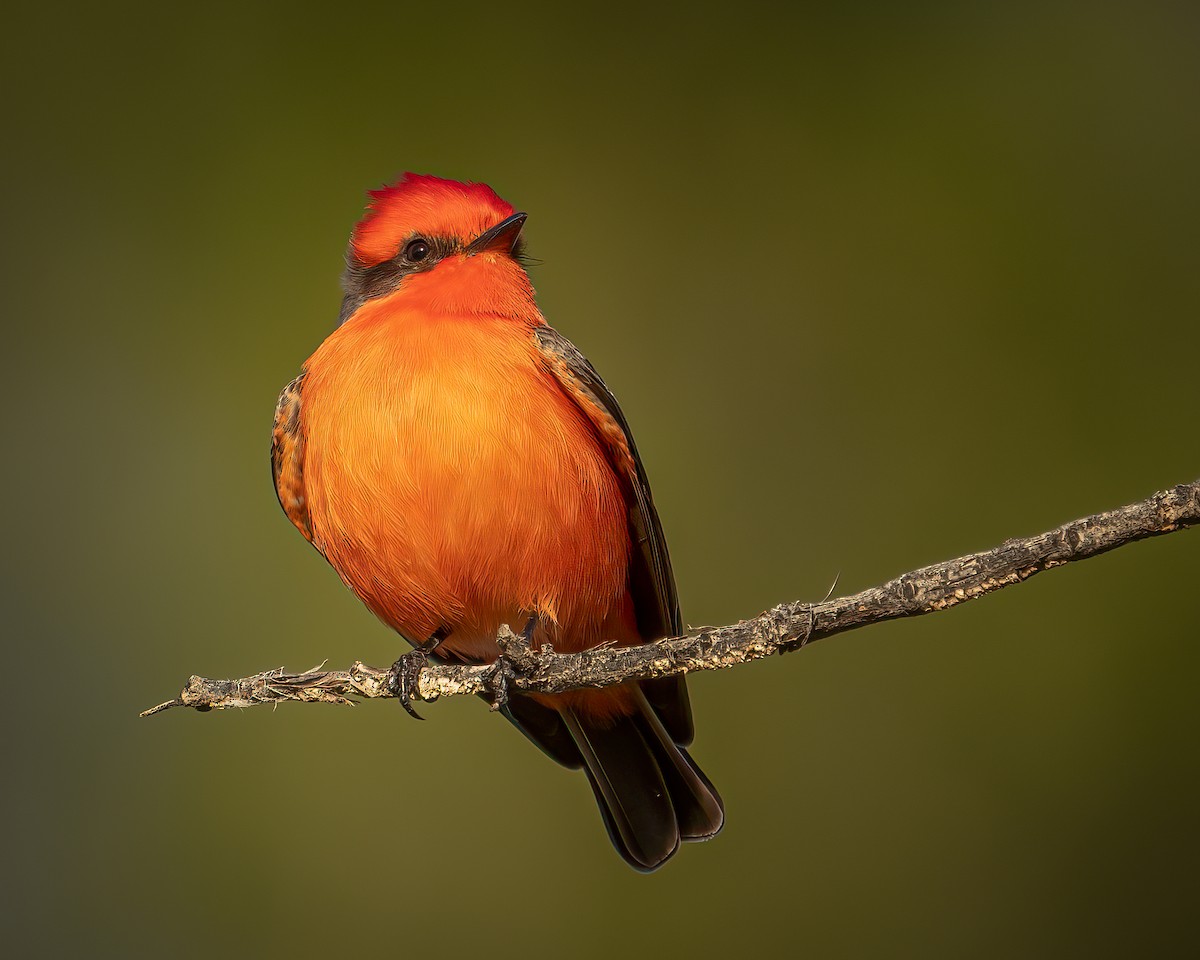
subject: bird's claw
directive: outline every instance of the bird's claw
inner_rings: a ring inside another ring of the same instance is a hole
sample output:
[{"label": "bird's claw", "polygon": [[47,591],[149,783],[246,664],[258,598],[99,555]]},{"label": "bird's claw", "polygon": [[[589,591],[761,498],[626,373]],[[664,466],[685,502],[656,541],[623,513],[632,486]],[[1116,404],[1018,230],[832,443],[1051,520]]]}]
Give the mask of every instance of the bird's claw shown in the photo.
[{"label": "bird's claw", "polygon": [[422,646],[414,649],[398,658],[389,670],[386,679],[388,691],[399,700],[401,705],[409,715],[419,720],[424,720],[412,706],[411,701],[417,692],[419,678],[422,670],[428,664],[429,650]]},{"label": "bird's claw", "polygon": [[533,635],[540,622],[538,615],[534,614],[529,619],[524,629],[520,635],[513,634],[506,625],[501,628],[497,641],[499,648],[499,654],[487,673],[485,679],[492,692],[493,698],[490,709],[494,712],[504,707],[508,702],[510,682],[516,679],[520,674],[517,665],[518,660],[524,658],[531,652]]},{"label": "bird's claw", "polygon": [[511,661],[502,653],[491,665],[485,676],[485,680],[492,693],[492,702],[490,708],[492,712],[498,711],[507,704],[509,684],[518,675]]}]

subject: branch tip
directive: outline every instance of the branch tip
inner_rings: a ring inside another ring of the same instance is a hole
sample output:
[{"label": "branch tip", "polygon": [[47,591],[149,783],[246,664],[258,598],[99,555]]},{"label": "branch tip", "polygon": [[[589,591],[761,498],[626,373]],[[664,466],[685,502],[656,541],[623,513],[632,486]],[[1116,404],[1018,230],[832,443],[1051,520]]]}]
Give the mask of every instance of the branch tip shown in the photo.
[{"label": "branch tip", "polygon": [[139,718],[148,717],[166,710],[170,708],[184,705],[184,700],[175,698],[152,707],[139,713]]}]

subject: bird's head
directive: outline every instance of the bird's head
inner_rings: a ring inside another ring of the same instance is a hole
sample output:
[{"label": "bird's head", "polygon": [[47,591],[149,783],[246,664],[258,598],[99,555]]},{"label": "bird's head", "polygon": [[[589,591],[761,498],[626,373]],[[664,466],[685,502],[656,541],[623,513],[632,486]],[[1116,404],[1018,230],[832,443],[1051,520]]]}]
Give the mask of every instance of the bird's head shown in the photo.
[{"label": "bird's head", "polygon": [[539,322],[531,283],[519,261],[522,246],[521,233],[526,214],[517,212],[488,186],[408,173],[382,189],[371,191],[367,213],[354,229],[347,254],[343,284],[345,295],[338,323],[345,323],[365,305],[386,298],[431,312],[498,315]]}]

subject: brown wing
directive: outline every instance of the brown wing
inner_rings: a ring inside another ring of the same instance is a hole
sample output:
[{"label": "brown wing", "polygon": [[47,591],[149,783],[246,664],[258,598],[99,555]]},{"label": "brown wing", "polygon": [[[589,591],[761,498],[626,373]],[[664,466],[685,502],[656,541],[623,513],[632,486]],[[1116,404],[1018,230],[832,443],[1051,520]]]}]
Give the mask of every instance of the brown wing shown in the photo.
[{"label": "brown wing", "polygon": [[283,389],[277,405],[272,436],[272,470],[277,497],[286,515],[302,534],[311,542],[312,534],[303,480],[304,462],[304,439],[300,424],[301,390],[305,374],[301,374]]},{"label": "brown wing", "polygon": [[[548,366],[566,393],[590,419],[622,483],[633,549],[630,567],[630,585],[639,631],[646,641],[677,636],[683,632],[677,593],[662,526],[655,509],[647,477],[631,432],[619,404],[590,363],[573,344],[552,327],[544,326],[535,329],[536,342]],[[642,682],[643,690],[677,743],[686,744],[692,741],[693,730],[684,677],[680,676]]]}]

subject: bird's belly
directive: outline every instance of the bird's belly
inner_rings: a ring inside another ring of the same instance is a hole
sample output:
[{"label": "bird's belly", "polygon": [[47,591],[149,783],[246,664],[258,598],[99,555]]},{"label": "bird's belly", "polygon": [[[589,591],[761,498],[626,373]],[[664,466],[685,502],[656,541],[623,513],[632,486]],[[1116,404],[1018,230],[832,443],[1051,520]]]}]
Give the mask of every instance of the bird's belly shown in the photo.
[{"label": "bird's belly", "polygon": [[305,384],[306,480],[314,540],[349,586],[379,617],[416,643],[440,629],[451,632],[442,651],[473,660],[495,658],[495,630],[503,621],[520,630],[534,613],[548,626],[541,635],[563,650],[583,649],[605,639],[632,641],[627,576],[630,548],[623,497],[616,477],[583,416],[514,337],[479,338],[469,329],[410,345],[402,363],[387,349],[373,374],[360,349],[355,377]]}]

